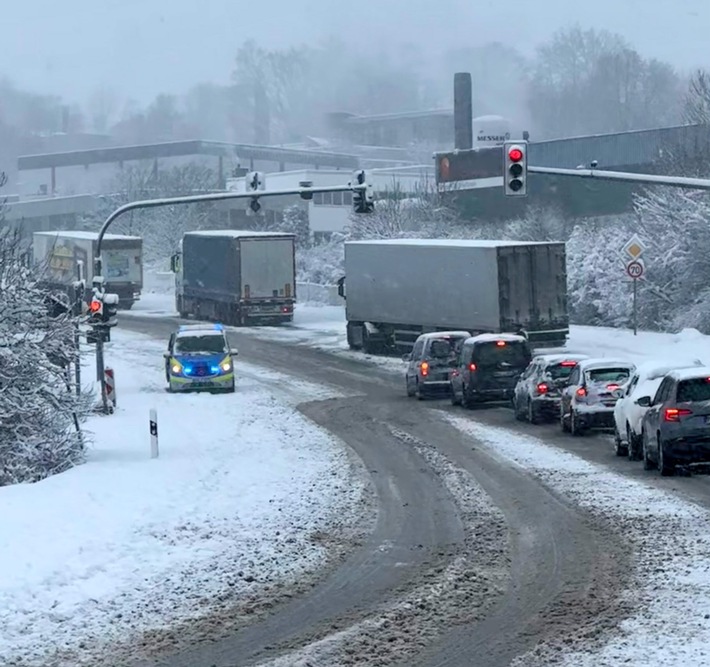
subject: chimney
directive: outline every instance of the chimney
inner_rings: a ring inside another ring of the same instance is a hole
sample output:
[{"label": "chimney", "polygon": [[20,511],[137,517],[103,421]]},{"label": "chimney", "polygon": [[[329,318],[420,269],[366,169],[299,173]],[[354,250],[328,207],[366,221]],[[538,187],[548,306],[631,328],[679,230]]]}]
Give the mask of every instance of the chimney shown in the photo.
[{"label": "chimney", "polygon": [[470,73],[455,73],[454,78],[454,141],[456,149],[469,149],[473,148],[473,125],[472,121],[473,117],[472,100],[472,79]]}]

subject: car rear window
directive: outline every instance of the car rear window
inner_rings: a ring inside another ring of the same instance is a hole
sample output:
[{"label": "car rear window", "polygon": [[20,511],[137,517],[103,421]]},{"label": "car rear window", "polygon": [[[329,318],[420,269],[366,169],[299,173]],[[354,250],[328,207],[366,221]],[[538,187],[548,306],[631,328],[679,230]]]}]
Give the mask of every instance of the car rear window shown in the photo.
[{"label": "car rear window", "polygon": [[604,368],[594,369],[587,371],[587,376],[590,382],[627,382],[631,372],[629,368],[615,367],[610,368]]},{"label": "car rear window", "polygon": [[457,352],[458,345],[463,339],[451,338],[433,339],[430,348],[430,356],[434,358],[448,358]]},{"label": "car rear window", "polygon": [[546,371],[550,376],[552,380],[559,380],[568,378],[576,366],[577,365],[573,363],[569,363],[566,365],[562,365],[562,363],[556,363],[547,366]]},{"label": "car rear window", "polygon": [[700,378],[694,378],[681,381],[678,385],[676,398],[677,402],[700,402],[710,400],[710,381],[705,377]]},{"label": "car rear window", "polygon": [[491,342],[481,343],[475,345],[473,355],[473,361],[480,366],[495,366],[502,364],[517,367],[527,367],[531,359],[531,355],[527,344],[523,342],[514,342],[504,341],[505,345],[500,345],[495,341]]}]

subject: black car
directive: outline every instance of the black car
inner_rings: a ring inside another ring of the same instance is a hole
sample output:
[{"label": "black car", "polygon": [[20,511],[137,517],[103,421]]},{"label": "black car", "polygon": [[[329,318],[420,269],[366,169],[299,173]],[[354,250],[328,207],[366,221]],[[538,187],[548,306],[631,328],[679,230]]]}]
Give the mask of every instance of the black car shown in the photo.
[{"label": "black car", "polygon": [[510,334],[482,334],[468,339],[463,343],[455,367],[450,374],[452,404],[470,407],[477,403],[491,401],[503,401],[512,399],[518,379],[528,366],[533,357],[526,337]]}]

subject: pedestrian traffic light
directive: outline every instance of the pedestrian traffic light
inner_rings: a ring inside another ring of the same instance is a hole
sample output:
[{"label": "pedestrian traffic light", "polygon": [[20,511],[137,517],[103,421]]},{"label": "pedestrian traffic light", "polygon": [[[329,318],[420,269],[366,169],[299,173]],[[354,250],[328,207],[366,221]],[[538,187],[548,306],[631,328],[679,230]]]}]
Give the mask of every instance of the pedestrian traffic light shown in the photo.
[{"label": "pedestrian traffic light", "polygon": [[368,182],[368,179],[365,170],[357,170],[354,173],[350,186],[365,186],[364,189],[353,190],[353,211],[358,214],[362,214],[371,213],[374,209],[374,196],[372,184]]},{"label": "pedestrian traffic light", "polygon": [[509,141],[504,143],[504,191],[506,196],[527,196],[527,141]]},{"label": "pedestrian traffic light", "polygon": [[119,299],[119,295],[112,293],[105,293],[103,299],[102,322],[105,326],[112,327],[117,325],[117,314]]}]

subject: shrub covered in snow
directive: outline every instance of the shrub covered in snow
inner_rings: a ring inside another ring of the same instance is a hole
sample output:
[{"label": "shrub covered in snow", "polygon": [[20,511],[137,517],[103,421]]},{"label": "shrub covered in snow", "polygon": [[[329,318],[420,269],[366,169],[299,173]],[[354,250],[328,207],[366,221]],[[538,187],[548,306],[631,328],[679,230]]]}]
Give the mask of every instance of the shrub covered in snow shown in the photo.
[{"label": "shrub covered in snow", "polygon": [[38,274],[29,263],[29,248],[0,219],[0,486],[25,482],[33,482],[63,471],[82,461],[85,451],[79,424],[86,413],[87,397],[78,397],[72,392],[67,373],[68,366],[75,361],[74,330],[71,316],[64,314],[54,316],[56,303],[47,292],[38,286]]}]

